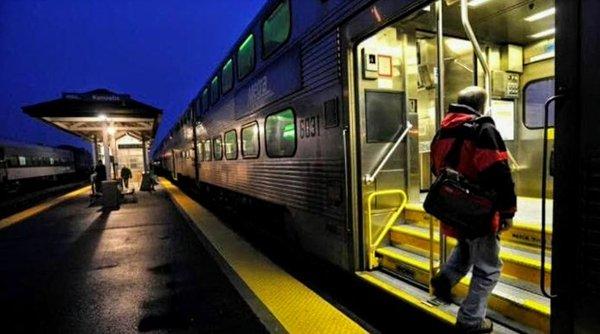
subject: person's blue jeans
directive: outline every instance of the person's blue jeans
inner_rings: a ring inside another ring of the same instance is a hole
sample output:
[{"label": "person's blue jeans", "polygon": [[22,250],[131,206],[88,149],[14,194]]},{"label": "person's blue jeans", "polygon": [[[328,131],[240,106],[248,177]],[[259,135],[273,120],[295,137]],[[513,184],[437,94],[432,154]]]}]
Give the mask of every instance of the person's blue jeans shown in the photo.
[{"label": "person's blue jeans", "polygon": [[491,234],[490,235],[470,240],[463,239],[459,239],[457,244],[441,271],[444,276],[450,281],[451,286],[455,285],[472,269],[472,276],[467,297],[463,302],[460,307],[457,318],[457,322],[467,325],[478,325],[485,317],[488,297],[494,288],[500,276],[503,263],[499,257],[500,245],[499,235]]}]

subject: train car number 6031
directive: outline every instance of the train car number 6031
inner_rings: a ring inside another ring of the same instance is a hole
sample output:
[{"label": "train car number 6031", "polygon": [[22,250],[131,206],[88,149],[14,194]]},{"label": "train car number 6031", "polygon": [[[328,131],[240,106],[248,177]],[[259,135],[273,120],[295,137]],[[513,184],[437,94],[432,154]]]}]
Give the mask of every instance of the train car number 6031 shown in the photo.
[{"label": "train car number 6031", "polygon": [[299,129],[299,134],[301,139],[304,138],[308,138],[318,136],[320,136],[320,119],[318,114],[314,116],[307,117],[300,120]]}]

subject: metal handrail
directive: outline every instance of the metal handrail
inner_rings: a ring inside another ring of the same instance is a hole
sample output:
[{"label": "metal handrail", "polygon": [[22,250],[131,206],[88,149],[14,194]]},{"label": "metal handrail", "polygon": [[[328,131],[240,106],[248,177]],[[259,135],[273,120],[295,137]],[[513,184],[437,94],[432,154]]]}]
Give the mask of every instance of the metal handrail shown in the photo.
[{"label": "metal handrail", "polygon": [[[370,194],[367,199],[367,227],[368,257],[368,266],[370,270],[377,266],[377,258],[374,256],[377,248],[396,221],[407,204],[407,195],[403,190],[397,189],[387,190],[376,191]],[[375,197],[387,195],[394,195],[396,194],[402,197],[400,205],[389,218],[385,225],[379,232],[375,241],[372,243],[372,202]]]},{"label": "metal handrail", "polygon": [[461,0],[461,21],[466,34],[474,48],[477,58],[481,64],[484,70],[485,74],[485,80],[486,90],[488,94],[488,99],[487,101],[488,109],[491,109],[491,73],[490,69],[471,26],[468,13],[468,0]]},{"label": "metal handrail", "polygon": [[547,179],[547,161],[548,139],[548,118],[550,104],[556,100],[565,96],[563,95],[556,95],[551,97],[545,102],[544,109],[544,126],[542,160],[542,173],[541,196],[542,205],[541,206],[541,262],[540,289],[543,295],[549,298],[556,298],[556,295],[546,292],[545,280],[546,244],[546,193],[547,187],[546,183]]},{"label": "metal handrail", "polygon": [[411,123],[407,121],[407,127],[403,133],[399,137],[385,155],[376,166],[371,173],[365,175],[364,179],[366,184],[372,183],[377,177],[381,170],[387,162],[397,148],[407,135],[412,128],[413,127]]}]

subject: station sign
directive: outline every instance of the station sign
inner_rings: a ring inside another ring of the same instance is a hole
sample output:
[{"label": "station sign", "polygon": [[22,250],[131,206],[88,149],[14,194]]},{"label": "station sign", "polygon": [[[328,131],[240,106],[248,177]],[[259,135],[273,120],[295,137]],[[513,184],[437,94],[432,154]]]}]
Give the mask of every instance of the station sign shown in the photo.
[{"label": "station sign", "polygon": [[73,100],[89,101],[100,102],[120,102],[125,101],[130,99],[130,96],[126,94],[119,94],[113,93],[109,91],[103,92],[96,92],[92,92],[82,93],[63,93],[62,96],[64,99]]}]

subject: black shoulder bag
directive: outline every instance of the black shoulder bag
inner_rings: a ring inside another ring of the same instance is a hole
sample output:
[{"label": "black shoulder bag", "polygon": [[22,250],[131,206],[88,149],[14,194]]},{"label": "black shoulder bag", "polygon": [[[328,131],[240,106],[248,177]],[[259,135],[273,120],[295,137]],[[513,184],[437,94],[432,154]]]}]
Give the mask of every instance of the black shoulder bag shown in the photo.
[{"label": "black shoulder bag", "polygon": [[464,138],[457,138],[444,159],[445,165],[431,187],[426,197],[424,204],[425,211],[454,229],[462,236],[469,239],[480,237],[490,233],[492,229],[492,220],[495,213],[496,194],[492,191],[487,191],[469,181],[460,173],[456,170],[460,160],[460,153]]}]

